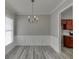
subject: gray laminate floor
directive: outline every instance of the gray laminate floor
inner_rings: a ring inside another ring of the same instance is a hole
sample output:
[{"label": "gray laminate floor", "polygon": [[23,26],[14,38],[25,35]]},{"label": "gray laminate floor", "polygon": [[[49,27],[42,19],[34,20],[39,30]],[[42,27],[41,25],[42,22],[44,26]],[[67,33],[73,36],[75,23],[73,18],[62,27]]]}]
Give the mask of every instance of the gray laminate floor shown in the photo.
[{"label": "gray laminate floor", "polygon": [[73,48],[71,48],[63,47],[62,52],[72,59],[73,59]]},{"label": "gray laminate floor", "polygon": [[28,47],[24,46],[17,46],[13,49],[11,49],[13,50],[9,52],[5,57],[5,59],[70,59],[68,57],[63,54],[59,54],[54,51],[51,47],[47,46],[26,46]]}]

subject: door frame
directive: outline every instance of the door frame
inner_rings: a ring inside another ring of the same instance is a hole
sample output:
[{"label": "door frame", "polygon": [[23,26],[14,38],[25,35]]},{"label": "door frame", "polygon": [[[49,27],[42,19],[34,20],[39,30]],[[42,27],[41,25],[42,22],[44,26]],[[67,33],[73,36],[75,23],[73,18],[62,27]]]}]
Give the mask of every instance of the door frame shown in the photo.
[{"label": "door frame", "polygon": [[61,25],[61,13],[69,8],[73,6],[73,3],[70,4],[63,9],[58,13],[59,21],[59,50],[61,53],[61,47],[62,49],[61,42],[61,36],[62,38],[61,30],[62,32]]}]

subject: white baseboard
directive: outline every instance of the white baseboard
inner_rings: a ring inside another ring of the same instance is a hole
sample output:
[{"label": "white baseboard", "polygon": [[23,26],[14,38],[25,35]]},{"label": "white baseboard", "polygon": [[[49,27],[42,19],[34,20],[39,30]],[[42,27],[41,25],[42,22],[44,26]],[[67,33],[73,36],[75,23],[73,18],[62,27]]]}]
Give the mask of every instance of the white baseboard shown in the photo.
[{"label": "white baseboard", "polygon": [[16,46],[14,42],[12,42],[12,43],[6,46],[5,49],[5,56],[7,54]]}]

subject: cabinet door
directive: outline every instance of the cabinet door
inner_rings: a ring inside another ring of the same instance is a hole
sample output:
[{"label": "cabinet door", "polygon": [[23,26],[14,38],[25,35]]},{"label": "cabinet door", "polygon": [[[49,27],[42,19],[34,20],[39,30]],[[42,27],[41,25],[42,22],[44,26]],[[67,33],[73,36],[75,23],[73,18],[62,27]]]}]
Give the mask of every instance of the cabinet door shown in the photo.
[{"label": "cabinet door", "polygon": [[61,24],[62,28],[62,29],[66,29],[66,20],[62,20]]},{"label": "cabinet door", "polygon": [[62,24],[66,24],[66,20],[62,20]]},{"label": "cabinet door", "polygon": [[73,38],[68,36],[64,36],[64,46],[67,47],[72,48],[73,46]]},{"label": "cabinet door", "polygon": [[69,29],[73,29],[73,24],[72,20],[67,20],[66,24],[66,28]]}]

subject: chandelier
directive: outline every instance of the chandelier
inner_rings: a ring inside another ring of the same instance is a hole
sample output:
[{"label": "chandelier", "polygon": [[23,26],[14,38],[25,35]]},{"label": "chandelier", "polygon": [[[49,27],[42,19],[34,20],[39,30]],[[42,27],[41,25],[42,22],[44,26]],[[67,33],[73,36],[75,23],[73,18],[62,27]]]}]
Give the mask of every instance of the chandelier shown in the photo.
[{"label": "chandelier", "polygon": [[38,17],[34,15],[34,4],[35,0],[31,0],[32,4],[32,15],[30,16],[28,16],[28,22],[31,23],[37,23],[38,21]]}]

